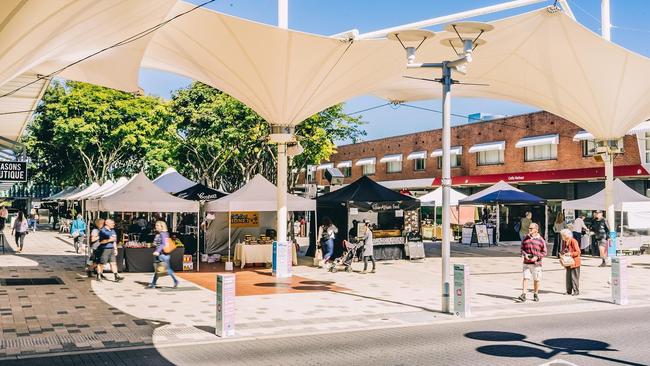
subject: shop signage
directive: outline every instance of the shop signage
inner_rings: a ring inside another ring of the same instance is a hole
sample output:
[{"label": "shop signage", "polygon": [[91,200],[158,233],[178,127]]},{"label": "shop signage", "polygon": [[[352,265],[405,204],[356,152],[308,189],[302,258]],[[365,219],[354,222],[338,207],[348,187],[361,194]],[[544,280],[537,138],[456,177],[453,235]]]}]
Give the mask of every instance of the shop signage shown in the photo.
[{"label": "shop signage", "polygon": [[275,277],[282,278],[286,278],[291,277],[292,267],[292,249],[291,244],[284,242],[280,242],[274,241],[273,244],[272,272]]},{"label": "shop signage", "polygon": [[231,337],[235,335],[235,274],[217,274],[216,308],[216,335],[220,337]]},{"label": "shop signage", "polygon": [[611,265],[611,281],[612,299],[613,303],[620,305],[628,305],[628,298],[627,287],[628,283],[627,268],[627,259],[619,257],[613,257]]},{"label": "shop signage", "polygon": [[470,288],[469,265],[463,264],[454,264],[454,292],[453,296],[454,306],[454,313],[456,316],[465,318],[470,316]]},{"label": "shop signage", "polygon": [[477,238],[477,243],[480,244],[487,244],[489,245],[490,243],[487,226],[483,224],[476,224],[475,227]]},{"label": "shop signage", "polygon": [[240,228],[245,227],[259,227],[259,212],[250,212],[240,211],[238,212],[230,212],[231,222],[231,226]]},{"label": "shop signage", "polygon": [[27,167],[26,162],[8,162],[0,162],[0,181],[5,182],[27,182]]},{"label": "shop signage", "polygon": [[378,202],[370,204],[373,211],[384,211],[399,210],[400,208],[400,203],[398,202]]},{"label": "shop signage", "polygon": [[352,215],[358,215],[359,213],[359,212],[358,208],[350,208],[349,210],[349,214]]}]

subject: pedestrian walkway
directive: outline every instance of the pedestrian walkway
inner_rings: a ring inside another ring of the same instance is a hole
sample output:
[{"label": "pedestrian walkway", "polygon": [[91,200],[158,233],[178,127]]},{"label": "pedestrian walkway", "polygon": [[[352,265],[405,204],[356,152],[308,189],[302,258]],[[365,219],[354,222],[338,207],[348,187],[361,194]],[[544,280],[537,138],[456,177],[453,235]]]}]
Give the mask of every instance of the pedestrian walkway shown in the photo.
[{"label": "pedestrian walkway", "polygon": [[[156,290],[143,289],[152,275],[144,273],[127,273],[123,283],[97,282],[86,278],[83,272],[84,257],[74,253],[69,236],[51,232],[37,232],[27,236],[23,254],[9,253],[0,257],[0,278],[16,279],[58,277],[62,284],[34,286],[0,286],[0,357],[52,352],[151,345],[157,347],[175,344],[221,341],[214,333],[215,319],[215,294],[207,284],[192,278],[192,274],[179,274],[183,279],[178,289],[172,289],[168,278],[162,278]],[[258,276],[237,272],[250,288],[287,288],[293,291],[239,292],[236,301],[236,339],[244,339],[430,324],[441,322],[466,321],[440,312],[440,258],[429,258],[419,261],[379,261],[376,274],[361,274],[362,263],[354,263],[354,273],[330,273],[325,270],[307,266],[294,266],[294,279],[274,279],[266,269],[256,269]],[[581,278],[581,297],[564,296],[564,270],[551,257],[545,260],[540,303],[516,303],[512,300],[521,293],[521,264],[517,246],[471,248],[454,244],[452,262],[470,265],[472,319],[521,316],[549,316],[567,312],[615,310],[619,307],[610,303],[609,268],[598,268],[599,259],[584,257]],[[650,267],[650,255],[629,257],[630,306],[650,306],[650,294],[644,286]],[[428,243],[427,252],[438,252],[440,244]]]}]

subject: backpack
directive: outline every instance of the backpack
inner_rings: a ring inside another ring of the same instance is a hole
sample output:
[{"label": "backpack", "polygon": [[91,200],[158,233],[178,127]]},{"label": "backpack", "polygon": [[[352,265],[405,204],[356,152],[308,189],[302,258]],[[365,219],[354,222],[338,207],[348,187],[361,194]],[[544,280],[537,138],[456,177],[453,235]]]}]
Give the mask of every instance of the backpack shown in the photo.
[{"label": "backpack", "polygon": [[521,229],[521,221],[520,221],[515,224],[514,229],[517,233],[519,233]]}]

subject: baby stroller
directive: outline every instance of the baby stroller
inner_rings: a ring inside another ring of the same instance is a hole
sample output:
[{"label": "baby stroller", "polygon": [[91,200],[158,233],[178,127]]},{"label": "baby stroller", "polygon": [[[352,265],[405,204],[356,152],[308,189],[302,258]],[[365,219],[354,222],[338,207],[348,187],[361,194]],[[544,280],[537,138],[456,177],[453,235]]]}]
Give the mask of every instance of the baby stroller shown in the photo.
[{"label": "baby stroller", "polygon": [[362,241],[352,242],[345,240],[343,242],[344,247],[344,251],[342,255],[333,261],[331,263],[330,267],[328,268],[329,272],[335,273],[339,271],[339,267],[343,267],[346,272],[352,272],[352,263],[354,259],[362,249],[365,243]]}]

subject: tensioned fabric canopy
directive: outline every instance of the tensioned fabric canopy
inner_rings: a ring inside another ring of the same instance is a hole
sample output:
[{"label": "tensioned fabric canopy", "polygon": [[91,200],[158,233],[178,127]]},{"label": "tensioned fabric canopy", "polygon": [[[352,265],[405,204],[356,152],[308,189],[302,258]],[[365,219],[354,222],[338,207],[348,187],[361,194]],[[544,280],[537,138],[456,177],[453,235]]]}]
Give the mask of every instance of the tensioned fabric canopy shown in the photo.
[{"label": "tensioned fabric canopy", "polygon": [[[404,51],[399,43],[385,39],[371,40],[338,39],[277,28],[204,9],[197,9],[134,41],[110,50],[61,72],[58,76],[136,92],[139,67],[155,68],[179,74],[204,82],[233,96],[250,107],[273,125],[295,125],[312,115],[332,105],[363,94],[373,94],[395,102],[439,98],[441,88],[429,82],[403,78],[404,75],[431,77],[431,69],[406,70]],[[490,86],[455,85],[454,95],[503,99],[530,105],[551,112],[580,126],[598,138],[618,138],[650,117],[650,60],[605,40],[587,29],[562,12],[550,7],[492,22],[496,29],[480,37],[488,42],[476,48],[466,76],[457,73],[453,76],[461,82],[486,83]],[[0,86],[28,71],[46,74],[136,34],[173,16],[192,9],[193,5],[172,0],[108,1],[80,0],[43,1],[26,0],[3,3],[0,13],[2,43],[0,47]],[[417,62],[438,62],[455,58],[454,51],[439,42],[457,35],[441,31],[437,36],[424,42],[418,51]]]},{"label": "tensioned fabric canopy", "polygon": [[[613,199],[615,210],[619,212],[622,208],[624,202],[650,202],[650,198],[643,195],[637,192],[625,184],[625,183],[618,178],[614,180],[613,191]],[[567,210],[606,210],[605,199],[605,191],[604,189],[591,196],[580,199],[562,202],[562,209]]]},{"label": "tensioned fabric canopy", "polygon": [[179,173],[172,167],[168,167],[161,175],[153,180],[153,183],[162,189],[166,192],[171,193],[179,192],[189,188],[197,184],[197,183],[190,180]]},{"label": "tensioned fabric canopy", "polygon": [[503,181],[500,181],[492,186],[458,201],[460,205],[483,204],[545,204],[546,200],[516,188]]},{"label": "tensioned fabric canopy", "polygon": [[146,212],[195,212],[199,210],[198,202],[182,199],[174,196],[164,191],[147,178],[144,173],[139,173],[126,184],[116,191],[95,200],[94,205],[98,211]]},{"label": "tensioned fabric canopy", "polygon": [[[277,205],[276,197],[278,188],[261,175],[258,174],[242,187],[238,190],[226,196],[216,200],[205,203],[205,210],[209,212],[250,211],[277,211]],[[287,207],[288,211],[314,211],[316,208],[316,201],[309,199],[293,195],[287,195]]]}]

